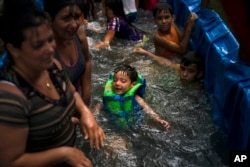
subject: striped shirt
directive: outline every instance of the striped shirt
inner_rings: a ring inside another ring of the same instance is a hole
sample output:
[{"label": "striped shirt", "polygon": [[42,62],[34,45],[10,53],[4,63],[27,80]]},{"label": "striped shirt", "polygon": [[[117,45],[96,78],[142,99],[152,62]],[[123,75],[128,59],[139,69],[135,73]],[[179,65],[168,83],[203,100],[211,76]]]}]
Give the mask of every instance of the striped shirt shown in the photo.
[{"label": "striped shirt", "polygon": [[9,82],[13,83],[22,90],[27,99],[26,100],[16,95],[6,91],[0,91],[0,124],[5,126],[20,127],[28,128],[29,130],[26,149],[27,152],[36,152],[45,150],[61,146],[73,146],[75,141],[75,126],[70,122],[71,118],[75,111],[75,103],[74,98],[72,93],[69,89],[69,80],[65,74],[64,71],[60,70],[54,65],[49,71],[53,84],[55,85],[60,95],[60,100],[54,100],[47,97],[36,90],[22,77],[12,69],[0,71],[0,80]]}]

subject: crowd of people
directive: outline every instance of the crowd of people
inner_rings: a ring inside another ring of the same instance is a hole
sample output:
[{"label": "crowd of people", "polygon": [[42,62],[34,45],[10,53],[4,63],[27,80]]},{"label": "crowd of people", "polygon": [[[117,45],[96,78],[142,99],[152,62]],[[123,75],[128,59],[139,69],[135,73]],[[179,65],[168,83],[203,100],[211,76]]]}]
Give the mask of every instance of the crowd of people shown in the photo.
[{"label": "crowd of people", "polygon": [[[80,126],[84,139],[89,141],[91,148],[101,149],[105,141],[105,132],[95,119],[93,112],[90,108],[92,60],[86,35],[81,26],[89,21],[98,17],[97,11],[94,4],[98,1],[86,0],[44,0],[40,1],[30,0],[4,0],[0,20],[0,39],[5,52],[0,57],[0,131],[1,135],[0,142],[0,166],[34,166],[38,167],[57,166],[92,167],[92,163],[83,152],[74,146],[76,138],[76,127]],[[173,12],[170,4],[155,1],[153,8],[144,9],[151,10],[154,17],[154,21],[158,28],[154,35],[155,54],[141,48],[135,48],[134,54],[142,54],[168,67],[173,68],[180,74],[180,79],[183,84],[197,83],[201,84],[204,64],[201,56],[196,51],[189,51],[188,44],[193,25],[198,17],[195,13],[191,13],[182,32],[175,24]],[[110,115],[109,119],[115,127],[124,130],[136,125],[141,118],[137,116],[143,111],[148,114],[165,129],[170,128],[170,124],[154,111],[144,100],[142,96],[146,88],[145,78],[137,73],[136,69],[129,65],[123,65],[114,69],[106,83],[103,95],[103,101],[98,110],[103,110]],[[114,0],[100,0],[100,4],[103,16],[107,19],[107,28],[103,41],[95,44],[95,48],[101,50],[111,44],[114,38],[119,38],[125,41],[141,42],[144,37],[144,32],[132,24],[137,21],[137,10],[142,4],[137,0],[130,1]],[[171,62],[171,56],[179,56],[181,60],[179,64]]]}]

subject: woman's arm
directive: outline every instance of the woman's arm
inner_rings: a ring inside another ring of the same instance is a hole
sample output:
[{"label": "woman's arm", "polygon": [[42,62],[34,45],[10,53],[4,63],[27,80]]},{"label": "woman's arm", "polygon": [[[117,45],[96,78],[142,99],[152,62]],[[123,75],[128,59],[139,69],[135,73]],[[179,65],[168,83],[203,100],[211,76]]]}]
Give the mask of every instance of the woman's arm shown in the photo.
[{"label": "woman's arm", "polygon": [[[81,96],[80,95],[75,89],[75,88],[71,82],[69,81],[70,86],[69,90],[70,89],[74,96],[76,104],[76,108],[78,112],[79,116],[78,118],[74,117],[71,119],[73,122],[74,123],[80,123],[81,130],[83,131],[84,137],[85,139],[89,139],[90,143],[90,147],[93,148],[94,146],[98,149],[104,145],[105,135],[102,129],[98,124],[95,119],[92,113],[88,107],[87,107],[83,101]],[[53,61],[57,64],[57,66],[61,67],[61,64],[56,60]]]},{"label": "woman's arm", "polygon": [[81,93],[83,100],[88,107],[90,105],[91,93],[91,82],[92,64],[91,55],[90,55],[88,43],[87,39],[86,34],[81,27],[80,29],[79,27],[78,34],[78,35],[82,44],[82,48],[85,59],[86,64],[85,68],[85,72],[84,75],[81,76],[81,81],[80,79],[81,85]]},{"label": "woman's arm", "polygon": [[[105,135],[103,130],[98,124],[95,119],[93,114],[90,110],[84,103],[82,100],[82,99],[78,92],[77,93],[75,90],[74,95],[76,102],[76,106],[78,111],[80,115],[80,118],[79,118],[81,130],[83,131],[84,139],[89,139],[91,148],[96,147],[94,148],[98,149],[104,146]],[[71,83],[72,87],[74,86]]]},{"label": "woman's arm", "polygon": [[2,134],[0,140],[0,162],[1,166],[12,167],[20,166],[31,167],[42,167],[55,166],[62,163],[66,163],[73,166],[82,165],[89,167],[93,167],[91,161],[86,157],[82,151],[72,147],[68,147],[64,146],[51,149],[44,151],[33,153],[27,153],[25,149],[27,141],[28,132],[28,128],[14,127],[7,126],[3,125],[0,125],[0,133]]},{"label": "woman's arm", "polygon": [[142,108],[144,112],[145,111],[148,115],[149,113],[149,116],[157,122],[160,123],[163,127],[167,129],[170,128],[170,124],[166,121],[162,119],[161,118],[158,114],[154,112],[152,108],[145,102],[143,98],[142,99],[139,95],[135,95],[135,98],[136,100]]},{"label": "woman's arm", "polygon": [[[1,110],[0,119],[0,131],[1,135],[0,140],[0,162],[1,166],[12,167],[20,166],[31,167],[35,166],[40,167],[55,166],[62,163],[67,163],[73,166],[82,165],[92,167],[91,161],[84,155],[82,151],[72,147],[68,147],[64,146],[46,150],[34,153],[30,153],[26,152],[26,146],[28,141],[29,129],[28,125],[26,126],[15,126],[10,123],[4,123],[5,120],[20,120],[25,121],[25,114],[28,107],[25,106],[27,102],[25,97],[17,87],[13,85],[2,82],[0,85],[0,90],[2,90],[0,93],[0,106]],[[17,119],[10,115],[8,115],[9,111],[14,112],[19,115]],[[6,88],[12,91],[5,91],[5,87]]]}]

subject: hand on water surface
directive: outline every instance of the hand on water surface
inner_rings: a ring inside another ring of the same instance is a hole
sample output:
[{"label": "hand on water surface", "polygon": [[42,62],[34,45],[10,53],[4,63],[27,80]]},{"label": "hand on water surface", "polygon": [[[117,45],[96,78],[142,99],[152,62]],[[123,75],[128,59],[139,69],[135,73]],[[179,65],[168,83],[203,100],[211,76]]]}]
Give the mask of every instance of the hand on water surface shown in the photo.
[{"label": "hand on water surface", "polygon": [[170,124],[166,121],[161,119],[160,121],[159,119],[159,122],[164,128],[169,129],[170,128]]},{"label": "hand on water surface", "polygon": [[147,55],[147,51],[142,48],[135,48],[133,52],[135,53]]}]

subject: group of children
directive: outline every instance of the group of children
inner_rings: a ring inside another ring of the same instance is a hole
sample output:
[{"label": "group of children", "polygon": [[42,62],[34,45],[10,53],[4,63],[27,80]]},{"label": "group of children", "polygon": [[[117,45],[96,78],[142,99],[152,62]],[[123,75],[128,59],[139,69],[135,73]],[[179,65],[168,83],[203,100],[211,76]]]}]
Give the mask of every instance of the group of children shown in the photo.
[{"label": "group of children", "polygon": [[[88,63],[90,59],[86,39],[84,32],[79,32],[82,9],[77,1],[65,0],[42,0],[44,10],[38,9],[33,0],[20,1],[6,0],[3,15],[0,19],[2,24],[0,36],[8,53],[6,61],[2,59],[0,83],[1,95],[0,130],[2,134],[0,148],[0,159],[3,166],[11,166],[15,164],[22,166],[29,164],[33,166],[54,166],[59,164],[63,166],[92,166],[91,161],[79,150],[73,147],[75,139],[75,125],[80,125],[84,138],[90,140],[90,146],[98,149],[104,145],[105,134],[94,118],[93,114],[88,107],[88,98],[84,98],[78,93],[77,84],[80,78],[84,82],[80,88],[87,88],[85,77],[78,76],[74,85],[72,77],[79,73],[79,68],[73,65],[84,61],[78,59],[80,55],[85,61],[85,75],[90,73]],[[144,54],[180,72],[180,79],[183,84],[187,84],[199,81],[202,77],[202,60],[196,52],[188,52],[188,42],[194,22],[197,18],[196,13],[191,13],[182,34],[174,23],[174,18],[171,7],[165,3],[159,3],[152,10],[158,29],[154,36],[155,54],[149,52],[141,48],[136,48],[134,54]],[[170,125],[167,121],[161,118],[143,99],[146,85],[146,81],[131,65],[122,65],[114,69],[106,82],[103,94],[103,103],[95,108],[105,111],[114,125],[122,131],[132,128],[140,123],[143,111],[164,128],[168,129]],[[102,43],[96,44],[96,48],[102,49],[111,43],[114,37],[136,42],[143,40],[143,33],[130,22],[124,11],[122,0],[105,0],[105,13],[107,17],[107,32]],[[173,55],[181,55],[181,64],[176,64],[167,58]],[[72,70],[72,66],[77,72],[66,71],[66,68]],[[80,64],[80,70],[84,70]],[[87,75],[87,81],[91,78]]]},{"label": "group of children", "polygon": [[[152,9],[152,13],[154,18],[154,22],[158,28],[154,34],[153,41],[154,39],[155,54],[152,53],[142,48],[134,48],[134,54],[142,54],[147,56],[167,67],[174,69],[180,77],[180,81],[184,85],[192,83],[196,85],[200,88],[203,75],[203,71],[204,65],[202,57],[198,52],[192,51],[188,51],[188,45],[193,26],[198,16],[194,13],[190,13],[182,32],[175,23],[175,17],[171,6],[167,3],[158,3]],[[117,127],[123,130],[129,129],[132,126],[136,125],[140,119],[138,112],[144,111],[152,117],[157,122],[167,129],[170,127],[170,124],[153,111],[153,109],[143,100],[142,96],[146,86],[145,79],[137,73],[135,68],[128,65],[124,65],[116,68],[109,77],[104,89],[103,98],[103,104],[95,107],[96,110],[104,110],[108,115],[111,122]],[[96,43],[95,48],[102,49],[110,45],[114,37],[134,42],[139,42],[143,40],[143,32],[142,32],[134,26],[125,13],[122,0],[105,0],[104,4],[107,21],[107,31],[102,42]],[[180,63],[176,63],[171,60],[174,57],[180,57]]]},{"label": "group of children", "polygon": [[[188,51],[188,45],[193,25],[198,17],[195,13],[191,13],[187,20],[187,21],[182,32],[175,23],[175,17],[171,6],[167,3],[158,3],[152,8],[152,12],[154,19],[154,23],[158,26],[153,38],[155,49],[155,54],[148,51],[142,48],[134,48],[134,54],[142,54],[151,58],[159,63],[176,71],[180,77],[181,83],[185,85],[193,83],[200,87],[203,76],[204,64],[202,57],[198,52],[192,51]],[[109,77],[104,89],[103,98],[103,104],[95,107],[96,111],[102,109],[108,113],[111,122],[121,129],[125,130],[138,123],[140,112],[144,111],[151,116],[154,120],[162,125],[166,129],[170,127],[170,124],[153,111],[153,109],[144,101],[142,97],[146,86],[146,82],[144,78],[138,74],[135,68],[128,65],[124,65],[116,68]],[[96,44],[94,48],[102,49],[110,45],[112,41],[115,37],[129,41],[138,42],[142,41],[144,36],[143,32],[133,25],[137,14],[136,10],[129,10],[132,12],[126,12],[124,5],[131,5],[131,3],[135,3],[133,7],[138,7],[136,5],[137,1],[130,1],[125,3],[121,0],[102,0],[104,13],[107,19],[107,30],[105,35],[103,41]],[[181,58],[180,63],[175,63],[170,59],[177,56]]]}]

